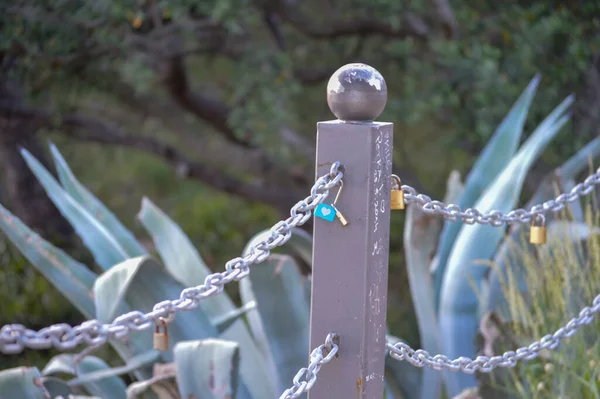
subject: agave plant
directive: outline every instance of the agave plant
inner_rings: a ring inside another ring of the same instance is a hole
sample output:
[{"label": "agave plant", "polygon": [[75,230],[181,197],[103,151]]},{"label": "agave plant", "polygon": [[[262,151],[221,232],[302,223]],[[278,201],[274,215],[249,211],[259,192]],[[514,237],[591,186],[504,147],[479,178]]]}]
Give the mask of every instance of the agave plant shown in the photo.
[{"label": "agave plant", "polygon": [[[29,398],[66,396],[84,393],[103,398],[135,397],[142,392],[148,397],[171,398],[261,398],[276,397],[291,383],[293,376],[306,362],[308,352],[309,282],[300,273],[293,258],[288,255],[271,255],[266,261],[254,268],[252,276],[241,282],[242,307],[237,308],[226,292],[201,302],[199,310],[179,313],[167,328],[172,345],[169,351],[154,351],[151,334],[136,334],[125,342],[115,341],[110,342],[125,364],[113,367],[84,350],[81,354],[63,354],[52,359],[42,371],[33,368],[6,370],[0,374],[0,391],[15,393],[11,397]],[[0,228],[25,256],[86,317],[110,323],[118,315],[131,310],[151,310],[154,304],[163,300],[176,298],[185,287],[201,284],[210,271],[188,237],[168,216],[148,199],[144,198],[137,218],[152,237],[161,262],[154,258],[107,208],[78,181],[55,146],[50,145],[59,178],[59,182],[26,150],[21,151],[25,160],[63,216],[71,223],[103,272],[98,275],[37,235],[0,205]],[[304,261],[310,262],[311,235],[296,228],[289,244]],[[138,381],[127,387],[120,375],[132,374]],[[62,381],[53,376],[72,374],[73,379]]]},{"label": "agave plant", "polygon": [[[507,258],[508,246],[522,233],[523,225],[511,226],[509,237],[505,237],[505,229],[486,225],[467,225],[456,222],[446,222],[442,225],[434,218],[410,206],[407,216],[404,241],[411,291],[419,325],[422,347],[431,353],[441,353],[451,358],[463,356],[474,357],[477,353],[476,340],[482,315],[492,312],[500,312],[507,307],[501,282],[508,271],[514,275],[522,267]],[[506,213],[517,206],[525,178],[531,166],[538,158],[548,144],[569,120],[567,110],[574,98],[569,96],[547,116],[523,144],[519,146],[527,114],[539,82],[538,75],[530,83],[497,129],[462,185],[454,172],[450,177],[445,201],[458,204],[462,209],[473,207],[483,212],[497,210]],[[556,176],[560,177],[559,185],[562,192],[574,186],[573,178],[588,165],[588,160],[600,154],[600,138],[596,138],[542,182],[527,207],[550,199],[557,195],[553,185]],[[419,391],[413,397],[425,399],[442,397],[443,384],[451,398],[477,386],[474,375],[426,370],[422,372]],[[574,219],[567,223],[546,217],[549,235],[560,235],[567,239],[578,240],[582,236],[570,234],[575,230],[587,229],[582,223],[581,204],[576,201],[569,206]],[[526,290],[522,279],[517,278],[514,282]],[[489,268],[494,263],[500,267]],[[525,250],[533,250],[529,244]],[[510,319],[510,312],[504,315]]]}]

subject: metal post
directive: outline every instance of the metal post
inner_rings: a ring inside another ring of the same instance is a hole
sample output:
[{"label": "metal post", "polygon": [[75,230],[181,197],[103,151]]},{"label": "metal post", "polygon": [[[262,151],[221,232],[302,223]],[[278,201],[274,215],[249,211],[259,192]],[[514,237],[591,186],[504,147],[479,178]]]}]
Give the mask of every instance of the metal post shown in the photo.
[{"label": "metal post", "polygon": [[[390,203],[393,131],[393,123],[372,122],[386,108],[387,88],[383,77],[372,67],[362,64],[349,64],[336,71],[329,81],[327,88],[327,99],[330,108],[338,120],[318,122],[316,166],[317,176],[326,173],[333,162],[339,161],[345,166],[343,189],[336,206],[349,222],[345,227],[336,219],[332,222],[317,218],[314,222],[313,267],[310,336],[310,350],[322,343],[329,332],[340,334],[339,357],[321,369],[318,380],[309,392],[309,399],[378,399],[383,398],[389,247]],[[337,193],[333,188],[327,201],[331,202]]]}]

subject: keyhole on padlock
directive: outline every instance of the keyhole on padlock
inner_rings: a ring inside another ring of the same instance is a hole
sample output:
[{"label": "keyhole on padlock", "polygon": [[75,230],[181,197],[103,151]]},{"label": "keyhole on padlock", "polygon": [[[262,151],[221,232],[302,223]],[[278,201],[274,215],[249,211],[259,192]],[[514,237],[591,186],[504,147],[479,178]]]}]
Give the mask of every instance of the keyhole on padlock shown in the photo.
[{"label": "keyhole on padlock", "polygon": [[391,210],[401,210],[405,209],[405,202],[404,193],[401,187],[401,180],[397,175],[393,174],[392,177],[392,186],[390,202],[390,206]]},{"label": "keyhole on padlock", "polygon": [[[539,213],[532,221],[530,232],[530,243],[535,245],[539,245],[546,244],[547,240],[547,230],[545,224],[545,217]],[[539,225],[535,225],[537,220]]]},{"label": "keyhole on padlock", "polygon": [[153,338],[154,349],[162,351],[167,351],[169,348],[169,344],[168,325],[165,319],[161,317],[155,327],[154,340]]},{"label": "keyhole on padlock", "polygon": [[332,204],[332,206],[336,212],[336,216],[342,225],[345,226],[349,223],[342,213],[338,210],[336,205],[343,189],[343,180],[340,180],[340,187]]}]

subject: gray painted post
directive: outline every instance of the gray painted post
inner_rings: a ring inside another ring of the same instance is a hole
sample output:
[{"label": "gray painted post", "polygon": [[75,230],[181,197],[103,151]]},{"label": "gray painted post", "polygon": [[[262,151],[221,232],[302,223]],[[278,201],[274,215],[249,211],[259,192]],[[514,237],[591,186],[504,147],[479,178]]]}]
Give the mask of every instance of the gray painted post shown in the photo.
[{"label": "gray painted post", "polygon": [[[326,174],[333,162],[339,161],[345,166],[343,190],[336,206],[349,222],[344,228],[337,218],[332,223],[316,217],[314,221],[313,268],[310,333],[310,351],[322,343],[329,332],[340,334],[339,357],[321,368],[317,381],[308,394],[308,399],[381,399],[384,392],[384,376],[390,213],[390,192],[392,165],[393,123],[372,122],[384,110],[387,99],[387,88],[383,77],[372,67],[362,64],[349,64],[335,72],[327,86],[328,105],[338,120],[317,123],[316,175]],[[326,202],[331,203],[337,193],[334,187]]]}]

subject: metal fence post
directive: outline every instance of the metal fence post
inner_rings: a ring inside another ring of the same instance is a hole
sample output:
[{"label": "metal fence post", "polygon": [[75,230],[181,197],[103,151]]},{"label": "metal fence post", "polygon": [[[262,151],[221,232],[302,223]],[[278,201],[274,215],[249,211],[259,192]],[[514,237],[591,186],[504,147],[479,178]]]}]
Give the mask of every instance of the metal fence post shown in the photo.
[{"label": "metal fence post", "polygon": [[[327,172],[334,161],[341,161],[345,168],[343,189],[336,206],[349,222],[345,227],[336,218],[332,223],[316,217],[314,224],[313,265],[310,335],[310,350],[321,344],[329,332],[340,334],[339,357],[321,369],[318,380],[309,392],[308,399],[379,399],[383,397],[389,248],[390,194],[392,163],[393,123],[373,122],[384,109],[387,101],[387,89],[385,81],[378,71],[365,64],[348,64],[334,73],[327,86],[327,102],[338,120],[318,122],[317,137],[316,174],[320,175]],[[330,204],[337,192],[333,188],[327,200]]]}]

